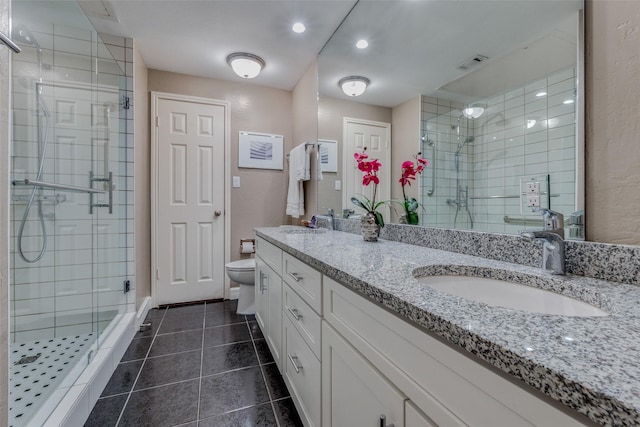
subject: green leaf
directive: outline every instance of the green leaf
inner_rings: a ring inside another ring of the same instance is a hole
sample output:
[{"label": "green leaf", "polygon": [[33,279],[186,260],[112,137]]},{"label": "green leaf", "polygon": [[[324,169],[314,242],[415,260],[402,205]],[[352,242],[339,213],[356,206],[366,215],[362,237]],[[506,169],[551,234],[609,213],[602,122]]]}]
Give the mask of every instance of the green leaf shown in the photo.
[{"label": "green leaf", "polygon": [[352,197],[351,200],[351,202],[355,205],[364,209],[367,210],[367,207],[359,200],[356,197]]},{"label": "green leaf", "polygon": [[376,221],[380,227],[384,227],[384,222],[383,217],[381,213],[377,211],[373,211],[374,214],[376,218]]}]

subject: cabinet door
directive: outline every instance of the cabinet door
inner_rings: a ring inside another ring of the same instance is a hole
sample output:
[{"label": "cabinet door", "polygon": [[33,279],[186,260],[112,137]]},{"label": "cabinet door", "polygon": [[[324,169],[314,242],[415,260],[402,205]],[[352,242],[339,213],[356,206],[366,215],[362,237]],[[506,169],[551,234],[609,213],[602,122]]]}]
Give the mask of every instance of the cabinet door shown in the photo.
[{"label": "cabinet door", "polygon": [[323,359],[322,370],[322,401],[323,427],[342,427],[347,426],[370,427],[379,427],[381,415],[386,416],[386,424],[393,424],[397,427],[404,426],[404,395],[397,389],[359,353],[323,320],[322,333],[322,355]]},{"label": "cabinet door", "polygon": [[267,265],[261,258],[257,257],[256,259],[255,282],[255,303],[256,311],[255,316],[260,328],[265,336],[268,332],[267,330],[269,321],[269,300],[268,296],[270,269]]},{"label": "cabinet door", "polygon": [[438,427],[435,423],[419,410],[412,402],[407,400],[405,403],[405,427]]},{"label": "cabinet door", "polygon": [[268,316],[269,320],[266,332],[266,338],[273,357],[280,372],[282,372],[282,316],[283,318],[282,309],[282,279],[272,271],[268,278],[269,285],[268,294]]}]

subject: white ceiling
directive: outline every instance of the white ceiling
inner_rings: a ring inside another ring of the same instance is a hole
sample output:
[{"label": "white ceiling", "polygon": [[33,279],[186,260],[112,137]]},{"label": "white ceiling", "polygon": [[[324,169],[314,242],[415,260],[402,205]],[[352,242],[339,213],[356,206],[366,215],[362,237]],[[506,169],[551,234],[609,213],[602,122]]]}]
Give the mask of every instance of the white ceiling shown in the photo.
[{"label": "white ceiling", "polygon": [[[227,80],[238,80],[225,61],[227,55],[238,50],[262,56],[267,65],[261,74],[246,83],[291,90],[321,49],[319,86],[322,95],[344,97],[337,85],[338,79],[350,75],[364,75],[372,81],[364,96],[352,99],[361,102],[391,107],[419,94],[444,95],[459,100],[479,94],[455,93],[457,87],[487,87],[488,79],[501,79],[499,73],[509,69],[496,65],[509,63],[508,57],[524,58],[534,65],[539,59],[524,55],[522,51],[550,33],[565,34],[559,39],[575,41],[577,13],[583,0],[340,0],[88,0],[93,10],[89,17],[99,32],[134,38],[149,68]],[[476,54],[482,54],[491,58],[476,69],[488,67],[483,74],[456,70],[456,66]],[[308,30],[302,34],[291,32],[291,25],[297,21],[304,22]],[[360,38],[368,38],[369,49],[357,50],[353,44]]]},{"label": "white ceiling", "polygon": [[[105,0],[101,3],[97,0],[91,0],[82,5],[87,12],[87,3],[93,6],[89,16],[98,32],[134,38],[148,68],[219,79],[238,80],[226,62],[227,55],[234,52],[248,52],[262,57],[267,62],[262,74],[246,83],[291,90],[353,5],[355,0],[322,1],[312,0],[226,0]],[[303,34],[296,34],[290,29],[297,20],[303,22],[307,29]]]}]

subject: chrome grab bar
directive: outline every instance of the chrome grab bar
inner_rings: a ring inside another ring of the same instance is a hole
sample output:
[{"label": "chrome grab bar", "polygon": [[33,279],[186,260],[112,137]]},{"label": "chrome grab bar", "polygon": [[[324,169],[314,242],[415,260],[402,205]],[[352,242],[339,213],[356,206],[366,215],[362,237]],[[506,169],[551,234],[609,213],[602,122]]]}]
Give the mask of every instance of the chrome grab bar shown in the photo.
[{"label": "chrome grab bar", "polygon": [[0,32],[0,40],[16,53],[21,53],[21,48],[6,35],[4,33]]},{"label": "chrome grab bar", "polygon": [[504,223],[514,224],[519,225],[532,225],[541,226],[543,222],[539,219],[535,219],[523,217],[516,217],[504,216],[503,219]]},{"label": "chrome grab bar", "polygon": [[50,188],[70,191],[75,192],[98,193],[105,193],[107,191],[90,188],[61,184],[39,181],[28,179],[22,180],[13,180],[12,183],[14,185],[19,185],[32,186],[46,188]]},{"label": "chrome grab bar", "polygon": [[425,141],[426,145],[432,147],[431,159],[430,162],[432,177],[431,189],[427,191],[427,196],[433,196],[435,192],[436,178],[436,170],[435,166],[436,152],[436,143],[432,140],[428,139],[427,135]]}]

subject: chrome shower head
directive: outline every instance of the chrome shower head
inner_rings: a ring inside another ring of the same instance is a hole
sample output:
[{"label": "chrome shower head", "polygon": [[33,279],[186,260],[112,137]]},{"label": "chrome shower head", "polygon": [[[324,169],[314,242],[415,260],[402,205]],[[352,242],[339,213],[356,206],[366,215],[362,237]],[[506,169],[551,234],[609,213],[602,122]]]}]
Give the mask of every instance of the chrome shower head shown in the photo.
[{"label": "chrome shower head", "polygon": [[27,27],[23,25],[18,25],[12,29],[12,37],[15,42],[27,46],[32,46],[39,50],[41,49],[40,44]]}]

